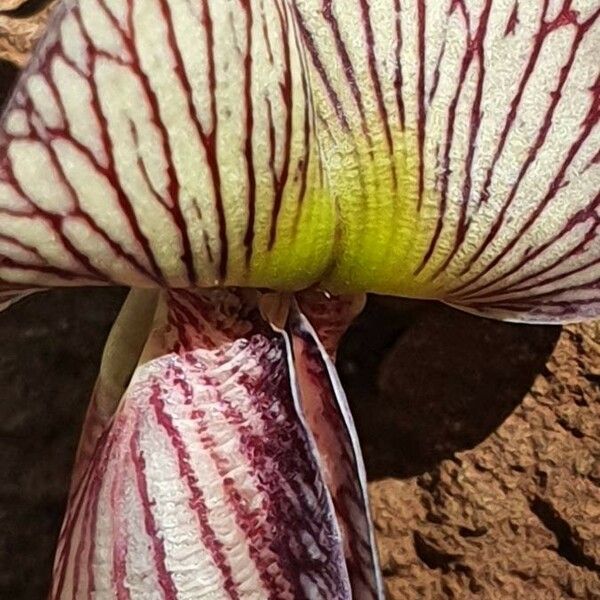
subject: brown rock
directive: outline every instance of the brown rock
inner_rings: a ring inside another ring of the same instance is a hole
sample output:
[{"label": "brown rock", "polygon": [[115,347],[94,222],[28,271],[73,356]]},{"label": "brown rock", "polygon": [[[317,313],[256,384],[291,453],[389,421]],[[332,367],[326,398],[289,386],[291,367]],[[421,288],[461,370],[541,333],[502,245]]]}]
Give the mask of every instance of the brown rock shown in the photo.
[{"label": "brown rock", "polygon": [[[388,306],[390,313],[395,310],[400,336],[375,377],[364,374],[360,391],[352,383],[361,377],[358,368],[348,377],[372,476],[382,479],[371,484],[372,502],[389,597],[393,599],[527,599],[600,598],[600,324],[565,327],[551,356],[550,349],[559,331],[552,328],[510,325],[481,320],[430,305],[415,314],[410,305]],[[379,326],[372,307],[357,329]],[[392,437],[377,438],[382,422],[394,423]],[[353,335],[365,336],[356,331],[350,337],[342,360],[352,361]],[[380,416],[363,419],[364,405]],[[529,377],[533,382],[528,393],[519,392]],[[548,357],[546,367],[538,363]]]},{"label": "brown rock", "polygon": [[28,59],[33,46],[43,32],[46,22],[51,11],[56,4],[58,0],[27,0],[1,0],[0,11],[14,11],[8,16],[0,14],[0,60],[5,60],[22,67]]}]

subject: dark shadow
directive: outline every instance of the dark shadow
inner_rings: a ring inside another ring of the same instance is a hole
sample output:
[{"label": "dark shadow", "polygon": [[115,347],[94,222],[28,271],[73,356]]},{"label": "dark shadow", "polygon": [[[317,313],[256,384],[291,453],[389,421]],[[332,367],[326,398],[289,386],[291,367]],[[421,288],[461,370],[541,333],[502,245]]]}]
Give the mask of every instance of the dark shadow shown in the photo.
[{"label": "dark shadow", "polygon": [[537,374],[543,371],[560,333],[560,327],[507,324],[465,314],[437,303],[417,302],[374,297],[345,338],[339,353],[339,370],[350,400],[363,446],[370,479],[414,476],[430,470],[442,460],[451,458],[456,452],[474,447],[496,430],[523,399]]},{"label": "dark shadow", "polygon": [[0,114],[7,100],[13,85],[14,84],[19,73],[19,69],[12,63],[8,61],[0,59]]},{"label": "dark shadow", "polygon": [[[498,427],[522,399],[549,356],[560,332],[559,328],[509,325],[472,317],[436,304],[373,298],[344,341],[340,353],[340,371],[350,397],[365,452],[370,478],[405,477],[426,471],[458,451],[476,445]],[[25,600],[43,598],[49,584],[52,557],[65,506],[67,485],[81,425],[99,365],[103,342],[125,296],[122,290],[57,291],[33,296],[0,315],[0,552],[0,599]]]},{"label": "dark shadow", "polygon": [[0,10],[0,14],[13,18],[28,18],[40,12],[50,4],[52,0],[24,0],[18,7],[8,10]]},{"label": "dark shadow", "polygon": [[31,296],[0,315],[0,599],[34,600],[46,597],[49,585],[52,559],[66,504],[67,488],[80,430],[96,376],[105,339],[124,297],[123,290],[95,290],[59,291]]}]

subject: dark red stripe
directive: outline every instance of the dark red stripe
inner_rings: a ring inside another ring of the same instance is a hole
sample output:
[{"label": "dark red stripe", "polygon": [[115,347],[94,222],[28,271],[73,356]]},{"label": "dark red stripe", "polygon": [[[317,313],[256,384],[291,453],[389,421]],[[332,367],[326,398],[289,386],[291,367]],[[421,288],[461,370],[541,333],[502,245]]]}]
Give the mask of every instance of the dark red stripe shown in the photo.
[{"label": "dark red stripe", "polygon": [[[577,51],[584,36],[600,14],[600,7],[587,21],[578,25],[568,60],[565,65],[561,68],[557,87],[551,96],[551,102],[545,114],[543,122],[529,154],[523,165],[507,199],[504,203],[489,233],[461,273],[463,275],[470,271],[474,265],[495,238],[502,226],[507,213],[516,195],[522,181],[529,168],[534,162],[551,128],[553,116],[560,100],[562,91],[576,57]],[[571,149],[558,174],[545,197],[538,205],[521,231],[513,237],[510,243],[482,270],[468,281],[452,291],[457,292],[469,287],[489,272],[518,242],[523,231],[527,230],[539,216],[558,189],[558,185],[563,178],[566,170],[575,155],[574,148],[583,141],[581,137]],[[546,24],[543,29],[551,28],[555,22],[551,25]]]},{"label": "dark red stripe", "polygon": [[418,68],[417,91],[417,110],[418,114],[417,125],[419,168],[418,177],[418,195],[417,210],[420,212],[423,203],[424,183],[424,149],[426,125],[425,92],[425,41],[426,15],[425,0],[418,0],[417,4],[418,30],[418,58],[419,64]]},{"label": "dark red stripe", "polygon": [[60,268],[50,266],[27,263],[19,261],[4,255],[0,254],[0,267],[5,268],[32,272],[36,272],[40,274],[50,275],[54,275],[63,279],[66,281],[72,281],[77,279],[80,277],[72,273]]},{"label": "dark red stripe", "polygon": [[130,440],[130,448],[136,479],[138,491],[144,514],[144,522],[147,535],[149,536],[153,551],[153,558],[159,584],[165,595],[165,600],[177,600],[178,594],[171,575],[166,566],[166,554],[163,539],[159,535],[158,529],[152,511],[153,502],[150,498],[145,475],[146,464],[145,459],[140,449],[139,442],[139,424],[136,424]]},{"label": "dark red stripe", "polygon": [[[21,240],[11,235],[8,235],[4,233],[0,233],[0,240],[4,241],[11,245],[13,245],[28,253],[32,254],[38,259],[43,262],[45,260],[36,247],[25,243]],[[72,272],[68,274],[72,277]]]},{"label": "dark red stripe", "polygon": [[[308,187],[308,177],[311,158],[311,148],[310,144],[311,132],[311,125],[316,132],[315,120],[315,116],[312,104],[312,98],[308,78],[308,66],[304,52],[299,52],[301,65],[300,73],[304,98],[304,135],[303,146],[304,152],[302,157],[299,162],[298,168],[300,171],[301,182],[298,197],[298,205],[294,221],[293,230],[293,236],[296,236],[303,209]],[[294,20],[292,23],[296,47],[300,50],[301,45],[297,23]]]},{"label": "dark red stripe", "polygon": [[322,15],[328,24],[335,40],[336,48],[342,64],[342,72],[347,82],[357,106],[361,118],[362,130],[368,142],[369,146],[372,146],[371,136],[368,127],[361,91],[357,81],[355,71],[340,31],[338,22],[334,14],[332,4],[334,0],[323,0],[322,5]]},{"label": "dark red stripe", "polygon": [[246,14],[246,50],[244,56],[244,100],[246,119],[246,125],[244,151],[245,156],[248,186],[248,219],[244,242],[246,249],[246,265],[249,265],[253,253],[255,230],[256,200],[256,180],[253,143],[254,133],[254,106],[252,92],[253,61],[252,56],[253,46],[252,31],[254,20],[250,0],[240,0]]},{"label": "dark red stripe", "polygon": [[[171,214],[175,225],[180,233],[182,245],[182,254],[181,259],[186,268],[188,280],[191,284],[195,284],[197,280],[192,250],[186,223],[180,206],[179,199],[180,186],[172,156],[172,148],[168,132],[162,120],[158,98],[152,86],[148,76],[141,67],[141,59],[135,41],[136,30],[133,15],[133,7],[129,5],[127,19],[131,38],[125,36],[126,46],[135,60],[139,77],[146,94],[153,117],[152,121],[161,133],[163,155],[166,159],[169,195],[172,202]],[[161,6],[167,28],[168,43],[174,55],[177,64],[176,71],[185,90],[185,78],[181,78],[182,71],[185,72],[176,42],[169,13],[162,1]],[[105,11],[118,27],[118,22],[109,10],[104,6]],[[188,103],[192,103],[191,91],[186,90]],[[195,112],[189,113],[192,118]],[[100,0],[101,4],[106,0]]]},{"label": "dark red stripe", "polygon": [[[112,186],[115,191],[119,205],[135,238],[142,247],[154,273],[153,278],[164,281],[163,275],[147,237],[142,231],[132,206],[121,186],[119,180],[113,154],[113,146],[108,131],[106,118],[102,110],[96,83],[93,79],[93,75],[95,67],[95,60],[93,56],[94,48],[93,43],[84,25],[79,8],[77,6],[72,13],[77,21],[80,30],[89,50],[87,61],[88,76],[80,71],[77,66],[69,61],[66,56],[60,54],[64,61],[90,83],[91,101],[92,110],[97,117],[102,144],[108,163],[105,171],[94,156],[93,162],[98,170],[101,170]],[[103,4],[104,0],[99,0],[100,4],[108,14],[112,14]]]},{"label": "dark red stripe", "polygon": [[328,76],[311,33],[308,29],[296,2],[293,6],[294,15],[299,27],[305,46],[308,51],[314,66],[324,86],[332,107],[342,127],[345,131],[349,131],[350,129],[348,120],[343,110],[341,102],[338,97]]},{"label": "dark red stripe", "polygon": [[519,23],[518,13],[519,9],[519,5],[518,0],[515,0],[515,4],[507,22],[504,34],[504,37],[507,37],[509,35],[514,35],[516,27]]},{"label": "dark red stripe", "polygon": [[384,131],[389,153],[391,157],[390,163],[395,187],[397,186],[396,171],[393,159],[394,147],[388,114],[383,95],[382,87],[377,68],[375,52],[375,41],[370,12],[370,6],[367,0],[359,0],[363,25],[365,33],[367,57],[369,68],[369,73],[375,93],[379,115]]},{"label": "dark red stripe", "polygon": [[290,49],[288,32],[289,24],[286,11],[276,4],[279,15],[280,29],[283,42],[284,54],[284,82],[279,84],[285,109],[285,120],[283,162],[281,170],[276,179],[275,193],[273,204],[268,249],[272,250],[276,240],[278,222],[282,205],[284,191],[288,180],[291,157],[293,96]]},{"label": "dark red stripe", "polygon": [[403,75],[401,59],[403,44],[403,40],[401,22],[401,4],[400,0],[394,0],[394,4],[396,15],[396,23],[395,27],[396,39],[396,45],[395,52],[396,62],[394,86],[396,91],[396,98],[400,127],[402,131],[404,131],[406,118],[405,113],[405,108],[403,96]]},{"label": "dark red stripe", "polygon": [[224,590],[232,600],[240,600],[232,574],[232,570],[223,551],[223,546],[210,526],[205,498],[191,464],[191,459],[179,431],[174,425],[172,419],[165,410],[161,387],[154,383],[149,402],[154,409],[158,424],[163,428],[175,452],[181,479],[184,480],[191,495],[188,506],[195,512],[199,522],[201,541],[210,553],[214,563],[223,576],[223,584]]},{"label": "dark red stripe", "polygon": [[439,83],[440,77],[441,64],[445,56],[446,49],[447,37],[444,37],[441,49],[437,59],[436,64],[434,71],[432,85],[428,95],[428,107],[430,107],[435,97]]},{"label": "dark red stripe", "polygon": [[477,309],[477,307],[486,308],[501,308],[507,310],[528,310],[543,314],[546,307],[553,306],[571,308],[578,306],[600,305],[600,302],[597,296],[590,298],[577,298],[561,300],[553,300],[562,293],[576,291],[600,291],[600,282],[596,281],[593,282],[538,294],[524,298],[505,299],[481,304],[477,303],[464,304],[465,306]]},{"label": "dark red stripe", "polygon": [[[587,117],[585,125],[578,139],[571,147],[557,175],[551,183],[545,196],[508,245],[500,254],[498,260],[506,256],[514,247],[526,232],[534,225],[536,221],[549,204],[552,199],[564,184],[567,170],[584,143],[588,138],[597,123],[600,106],[600,87],[597,92]],[[561,231],[549,241],[527,254],[510,269],[488,282],[469,291],[469,297],[477,295],[482,291],[494,285],[520,270],[558,241],[578,224],[593,216],[597,216],[595,210],[599,204],[598,195],[590,205],[579,211],[569,219]],[[600,76],[597,81],[600,83]],[[456,291],[460,291],[458,287]]]},{"label": "dark red stripe", "polygon": [[[471,298],[466,299],[466,301],[461,303],[468,304],[472,300],[491,299],[508,294],[513,295],[515,300],[526,300],[537,297],[532,295],[522,296],[516,296],[519,294],[551,285],[553,285],[552,292],[557,294],[570,291],[576,289],[594,289],[597,282],[597,277],[594,271],[590,272],[591,280],[577,286],[569,286],[568,284],[562,287],[557,287],[552,284],[559,282],[564,281],[570,277],[577,274],[600,265],[600,258],[596,258],[586,263],[565,271],[541,281],[520,287],[512,287],[507,291],[494,291]],[[566,257],[562,257],[553,263],[549,268],[545,269],[541,274],[549,271],[560,265],[564,264],[564,260],[582,253],[590,242],[597,237],[596,232],[588,232],[585,239],[572,250]],[[598,229],[598,223],[594,226],[594,230]],[[534,276],[539,276],[539,273]]]},{"label": "dark red stripe", "polygon": [[[22,189],[15,176],[10,163],[6,158],[5,165],[6,180],[29,205],[33,208],[36,213],[49,223],[51,228],[55,231],[65,249],[92,277],[104,282],[108,281],[106,275],[101,272],[92,265],[88,257],[77,249],[62,230],[62,217],[44,210],[29,199]],[[81,276],[86,276],[84,272]]]},{"label": "dark red stripe", "polygon": [[[487,31],[492,4],[492,0],[487,0],[484,6],[477,29],[473,36],[468,30],[467,48],[462,64],[457,91],[451,109],[452,124],[449,128],[449,140],[446,146],[443,194],[447,195],[450,150],[454,139],[454,120],[461,89],[465,82],[468,70],[475,60],[478,67],[476,93],[472,108],[469,129],[469,142],[465,164],[465,175],[463,183],[459,217],[456,227],[454,245],[442,264],[431,277],[431,281],[438,277],[448,266],[462,245],[466,235],[467,227],[467,212],[469,200],[471,195],[473,160],[477,138],[482,117],[481,106],[485,76],[485,44]],[[423,268],[432,255],[439,240],[440,228],[437,236],[432,241],[426,260],[422,264]],[[439,218],[441,224],[444,219],[447,206],[444,200],[444,209]],[[469,29],[469,20],[465,24]]]},{"label": "dark red stripe", "polygon": [[269,30],[265,13],[264,0],[262,0],[260,5],[261,9],[261,19],[263,36],[266,44],[268,57],[270,65],[274,65],[274,58],[271,40],[270,37]]},{"label": "dark red stripe", "polygon": [[207,134],[205,142],[207,162],[212,175],[215,194],[215,205],[219,226],[220,253],[219,264],[219,273],[222,280],[226,278],[228,268],[229,254],[227,224],[221,187],[221,177],[219,168],[217,138],[218,130],[218,115],[216,95],[216,68],[214,50],[215,46],[213,25],[208,0],[202,0],[201,7],[201,22],[206,32],[208,55],[208,74],[210,98],[210,108],[212,123],[212,130]]}]

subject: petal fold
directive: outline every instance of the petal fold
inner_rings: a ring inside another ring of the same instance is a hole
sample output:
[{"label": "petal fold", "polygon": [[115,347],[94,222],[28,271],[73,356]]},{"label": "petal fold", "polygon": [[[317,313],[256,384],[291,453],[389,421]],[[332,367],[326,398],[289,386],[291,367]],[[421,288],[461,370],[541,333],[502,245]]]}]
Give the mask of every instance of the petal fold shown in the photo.
[{"label": "petal fold", "polygon": [[[79,454],[83,465],[75,479],[56,557],[52,598],[92,597],[194,599],[202,598],[364,600],[383,598],[369,519],[362,461],[347,406],[332,364],[309,322],[293,307],[286,331],[276,332],[261,318],[255,293],[221,290],[205,292],[169,292],[157,309],[152,333],[139,357],[139,364],[114,414],[98,429],[98,419],[90,418],[88,427],[94,427],[96,443],[91,454]],[[128,335],[114,335],[113,348]],[[122,321],[117,332],[128,331]]]},{"label": "petal fold", "polygon": [[[332,497],[344,541],[344,549],[353,591],[353,598],[383,600],[384,592],[373,526],[370,514],[366,472],[354,421],[343,389],[332,361],[314,328],[304,314],[294,305],[291,312],[288,327],[293,345],[296,374],[301,392],[303,411],[319,452],[325,480]],[[327,339],[330,343],[342,333],[340,326],[344,318],[344,308],[362,306],[362,299],[331,299],[319,301],[318,306],[328,305],[338,317],[338,323],[327,329]],[[346,328],[350,321],[345,320]]]},{"label": "petal fold", "polygon": [[337,294],[368,292],[435,299],[493,318],[556,323],[593,318],[600,314],[600,8],[595,2],[532,0],[528,3],[483,1],[311,0],[185,3],[179,0],[62,1],[8,103],[0,120],[0,285],[13,289],[118,283],[134,287],[192,287],[239,286],[289,292],[316,287]]}]

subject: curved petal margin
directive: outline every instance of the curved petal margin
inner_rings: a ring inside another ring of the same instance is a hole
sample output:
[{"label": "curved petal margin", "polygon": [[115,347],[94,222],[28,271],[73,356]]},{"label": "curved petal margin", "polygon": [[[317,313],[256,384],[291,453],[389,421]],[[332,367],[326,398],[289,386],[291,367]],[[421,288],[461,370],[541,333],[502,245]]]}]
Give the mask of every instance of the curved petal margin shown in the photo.
[{"label": "curved petal margin", "polygon": [[[332,361],[315,330],[305,315],[294,305],[291,310],[288,328],[293,344],[296,373],[301,391],[303,409],[308,424],[313,434],[324,468],[324,478],[331,493],[344,541],[344,550],[354,596],[358,599],[381,599],[385,597],[373,527],[370,514],[366,472],[354,421],[343,389]],[[337,308],[339,322],[326,330],[326,339],[337,346],[337,337],[343,333],[339,324],[345,317],[354,317],[356,306],[363,307],[361,296],[357,301],[342,297],[319,301],[316,306],[327,305],[326,312]],[[314,304],[312,297],[310,302],[302,302],[303,306]],[[345,320],[346,328],[350,322],[351,318]],[[321,333],[316,320],[317,332]]]},{"label": "curved petal margin", "polygon": [[[304,392],[297,389],[289,336],[274,332],[252,307],[253,299],[244,292],[217,291],[204,293],[170,292],[167,311],[159,306],[155,326],[130,384],[108,428],[102,433],[82,475],[75,480],[57,551],[51,599],[90,597],[192,599],[211,598],[274,599],[320,598],[324,600],[383,597],[363,584],[367,595],[354,593],[355,576],[349,576],[348,543],[354,544],[340,515],[339,490],[329,491],[328,465],[303,413]],[[368,523],[368,518],[355,512],[365,509],[364,497],[351,516],[359,523]],[[310,330],[308,325],[293,325],[292,337]],[[348,482],[351,498],[359,488]],[[321,346],[318,360],[326,360]],[[350,482],[353,476],[344,470],[344,475]],[[375,581],[375,573],[363,577]],[[362,541],[357,551],[364,553]]]}]

